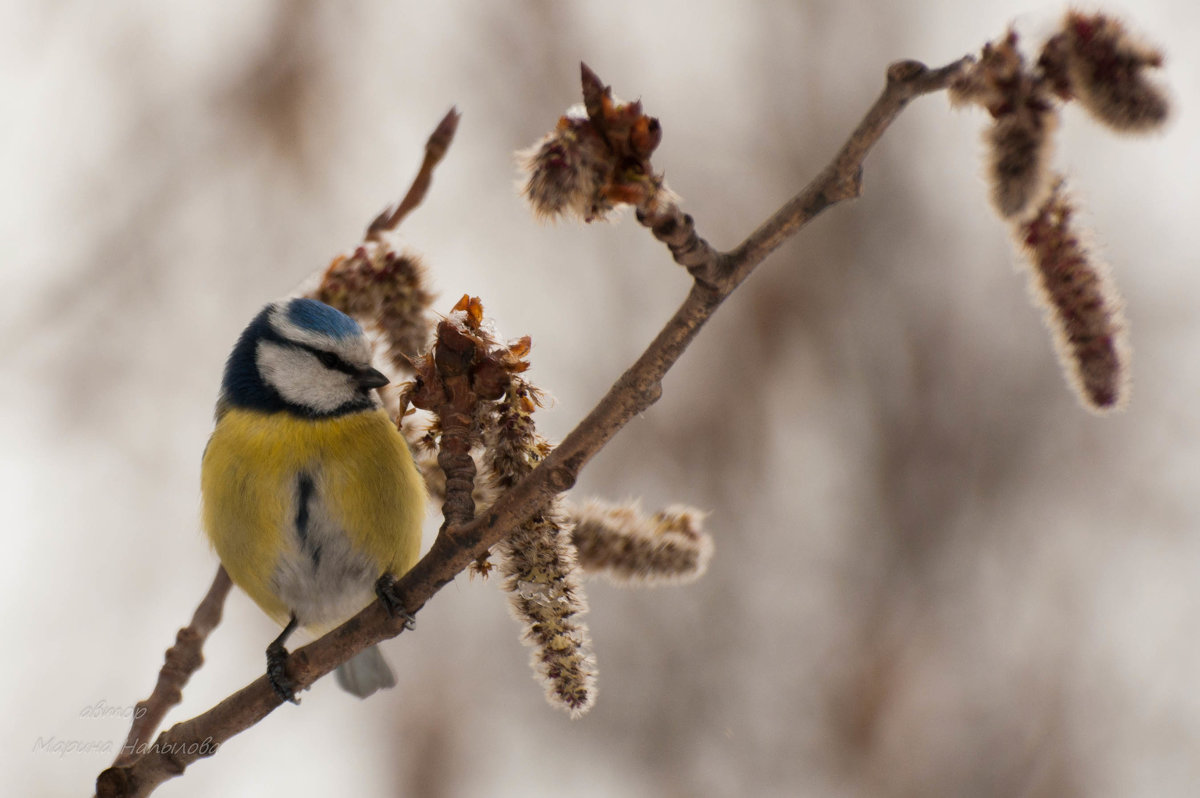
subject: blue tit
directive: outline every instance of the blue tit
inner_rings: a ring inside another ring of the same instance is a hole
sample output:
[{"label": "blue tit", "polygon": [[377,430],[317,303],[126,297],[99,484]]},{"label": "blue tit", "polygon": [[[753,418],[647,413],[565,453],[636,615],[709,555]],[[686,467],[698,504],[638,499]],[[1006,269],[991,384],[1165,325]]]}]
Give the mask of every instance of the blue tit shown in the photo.
[{"label": "blue tit", "polygon": [[[295,689],[286,673],[286,639],[299,625],[319,634],[334,627],[380,596],[392,611],[404,611],[388,601],[390,583],[410,569],[418,557],[427,495],[407,443],[382,408],[374,390],[388,383],[388,377],[372,367],[369,343],[358,324],[343,313],[312,299],[296,298],[268,304],[245,329],[228,358],[216,411],[216,423],[202,461],[203,526],[230,578],[269,615],[287,626],[267,650],[268,678],[282,698],[295,701]],[[394,675],[374,645],[339,667],[338,684],[360,698],[396,683]]]}]

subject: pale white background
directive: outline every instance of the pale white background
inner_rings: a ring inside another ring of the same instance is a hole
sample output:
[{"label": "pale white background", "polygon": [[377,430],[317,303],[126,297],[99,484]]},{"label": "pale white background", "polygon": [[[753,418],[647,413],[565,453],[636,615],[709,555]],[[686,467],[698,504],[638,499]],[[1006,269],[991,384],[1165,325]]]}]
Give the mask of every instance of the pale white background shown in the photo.
[{"label": "pale white background", "polygon": [[[545,704],[496,586],[459,578],[422,612],[417,632],[385,646],[402,682],[393,692],[359,704],[325,682],[160,790],[160,795],[1003,796],[1193,796],[1200,781],[1200,287],[1197,264],[1197,11],[1183,0],[1107,4],[1165,50],[1176,115],[1162,135],[1118,138],[1068,108],[1057,151],[1125,298],[1135,346],[1133,403],[1125,414],[1100,420],[1082,411],[1067,388],[981,178],[980,113],[951,112],[943,95],[918,101],[867,161],[866,197],[831,211],[774,256],[724,308],[666,382],[664,397],[589,466],[575,495],[641,496],[649,508],[680,501],[706,508],[718,550],[709,576],[691,587],[632,592],[589,585],[602,692],[592,714],[575,723]],[[822,166],[880,89],[885,65],[902,57],[943,64],[1000,35],[1011,20],[1033,40],[1049,32],[1063,7],[1055,2],[600,3],[8,3],[0,7],[0,239],[4,245],[0,308],[0,493],[5,511],[2,759],[13,795],[86,794],[112,753],[53,755],[38,740],[119,745],[128,721],[85,717],[88,708],[125,708],[148,693],[165,650],[208,584],[216,563],[197,527],[198,468],[225,353],[252,314],[356,242],[367,220],[408,185],[428,132],[452,103],[464,112],[458,139],[427,201],[403,229],[428,264],[443,312],[465,291],[479,296],[505,336],[533,336],[533,379],[557,399],[540,418],[544,432],[560,438],[636,355],[687,290],[687,276],[631,218],[611,225],[537,225],[516,196],[511,152],[536,140],[577,97],[579,60],[661,118],[666,135],[656,160],[714,245],[731,247]],[[274,626],[236,592],[173,721],[191,717],[258,675]]]}]

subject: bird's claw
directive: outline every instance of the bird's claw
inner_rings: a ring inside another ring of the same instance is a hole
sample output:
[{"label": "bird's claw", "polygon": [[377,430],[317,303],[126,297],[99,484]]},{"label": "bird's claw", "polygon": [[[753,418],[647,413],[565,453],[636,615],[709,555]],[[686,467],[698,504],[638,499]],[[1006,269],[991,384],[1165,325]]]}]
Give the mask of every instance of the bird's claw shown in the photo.
[{"label": "bird's claw", "polygon": [[415,616],[407,611],[396,595],[394,589],[397,580],[391,573],[385,573],[376,581],[375,590],[377,596],[390,616],[394,618],[398,617],[403,619],[405,630],[415,630]]}]

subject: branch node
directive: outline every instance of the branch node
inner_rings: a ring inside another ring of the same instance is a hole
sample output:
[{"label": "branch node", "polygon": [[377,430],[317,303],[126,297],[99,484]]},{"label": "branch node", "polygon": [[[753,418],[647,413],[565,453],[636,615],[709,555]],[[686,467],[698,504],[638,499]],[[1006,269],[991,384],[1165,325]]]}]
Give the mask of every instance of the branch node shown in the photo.
[{"label": "branch node", "polygon": [[656,380],[648,385],[638,392],[638,408],[637,412],[643,412],[657,402],[662,397],[662,384],[660,380]]},{"label": "branch node", "polygon": [[128,768],[123,766],[111,766],[99,774],[96,781],[96,798],[113,798],[131,794],[132,790],[131,779]]},{"label": "branch node", "polygon": [[914,60],[903,60],[891,64],[887,70],[887,79],[889,83],[911,83],[924,76],[929,71],[927,66],[922,62]]},{"label": "branch node", "polygon": [[568,467],[560,466],[551,469],[548,475],[548,484],[554,493],[561,493],[570,489],[574,486],[576,479],[575,475]]}]

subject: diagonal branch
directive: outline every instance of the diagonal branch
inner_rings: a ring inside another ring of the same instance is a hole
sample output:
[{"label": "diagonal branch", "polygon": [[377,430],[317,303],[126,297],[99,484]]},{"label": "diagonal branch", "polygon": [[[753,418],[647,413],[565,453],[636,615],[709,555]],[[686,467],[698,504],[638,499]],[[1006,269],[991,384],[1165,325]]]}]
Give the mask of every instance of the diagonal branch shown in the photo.
[{"label": "diagonal branch", "polygon": [[919,62],[910,60],[893,63],[887,70],[887,82],[883,92],[825,170],[803,190],[783,206],[730,253],[722,268],[713,266],[720,283],[730,290],[742,281],[756,265],[820,212],[837,202],[858,197],[861,193],[862,164],[868,152],[908,103],[916,97],[945,89],[974,59],[968,56],[940,68],[931,70]]},{"label": "diagonal branch", "polygon": [[[395,598],[414,614],[443,586],[494,545],[541,509],[550,498],[572,487],[581,469],[632,417],[650,407],[661,396],[661,380],[719,306],[764,258],[825,208],[860,194],[862,163],[869,150],[912,98],[944,89],[970,59],[962,59],[935,71],[910,60],[890,66],[885,89],[831,163],[806,187],[732,251],[721,254],[702,241],[679,209],[668,210],[657,220],[661,226],[672,213],[700,244],[684,248],[696,255],[689,267],[696,280],[685,300],[636,362],[619,378],[600,402],[541,464],[474,520],[440,533],[427,555],[394,585]],[[98,796],[144,796],[201,757],[213,754],[222,743],[261,720],[281,703],[264,675],[211,709],[160,734],[151,751],[131,766],[109,768],[97,780]],[[367,646],[402,633],[404,620],[391,618],[377,601],[325,636],[291,654],[289,674],[304,688]]]},{"label": "diagonal branch", "polygon": [[696,233],[693,219],[673,203],[661,208],[637,210],[637,219],[670,249],[676,262],[686,267],[695,280],[723,297],[728,295],[762,260],[823,210],[838,202],[860,196],[862,163],[870,150],[911,99],[946,88],[975,59],[968,56],[933,71],[915,60],[896,62],[889,67],[884,91],[827,167],[798,194],[777,211],[737,247],[726,254],[719,252]]},{"label": "diagonal branch", "polygon": [[182,701],[182,690],[192,675],[203,663],[202,648],[208,636],[221,620],[224,602],[232,586],[231,580],[223,567],[219,566],[209,590],[197,608],[189,625],[178,631],[175,645],[168,649],[155,687],[150,696],[136,705],[130,731],[114,763],[117,766],[128,766],[136,760],[139,749],[156,731],[170,708]]}]

